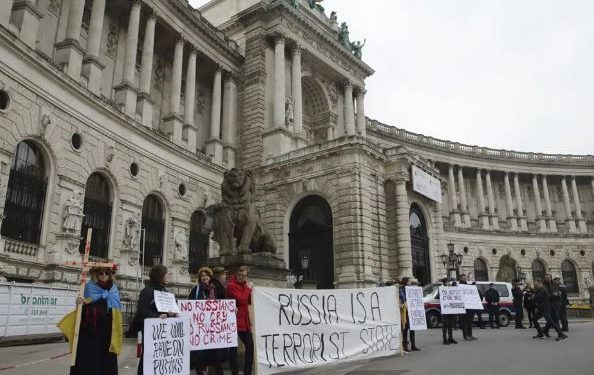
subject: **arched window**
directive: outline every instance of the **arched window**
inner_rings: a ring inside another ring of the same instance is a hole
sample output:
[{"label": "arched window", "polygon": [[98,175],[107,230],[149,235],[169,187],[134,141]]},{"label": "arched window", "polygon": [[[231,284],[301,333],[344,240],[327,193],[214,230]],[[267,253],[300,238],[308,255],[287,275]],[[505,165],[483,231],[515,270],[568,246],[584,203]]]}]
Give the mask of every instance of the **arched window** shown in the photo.
[{"label": "arched window", "polygon": [[189,261],[189,272],[195,275],[200,267],[207,265],[208,261],[209,235],[203,231],[206,218],[205,212],[197,210],[193,213],[191,218],[190,225]]},{"label": "arched window", "polygon": [[566,287],[567,293],[575,294],[579,293],[579,289],[577,275],[575,267],[571,261],[566,260],[562,262],[562,268],[561,266],[562,273],[563,283]]},{"label": "arched window", "polygon": [[541,260],[537,259],[533,261],[532,266],[532,277],[533,281],[543,281],[545,277],[546,269],[544,264]]},{"label": "arched window", "polygon": [[141,245],[141,255],[140,260],[142,265],[149,267],[156,265],[161,264],[162,260],[165,222],[162,205],[156,196],[150,195],[145,198],[143,205],[142,218],[142,229],[144,229],[144,234],[145,238],[141,238],[141,244],[145,244],[143,249]]},{"label": "arched window", "polygon": [[411,240],[411,248],[413,268],[413,275],[419,282],[422,285],[428,284],[431,280],[429,257],[429,240],[426,223],[423,215],[419,207],[415,204],[413,204],[410,209],[409,223]]},{"label": "arched window", "polygon": [[1,235],[7,238],[38,245],[40,238],[47,185],[47,179],[45,175],[45,167],[42,154],[34,144],[28,141],[24,141],[17,144],[15,155],[12,162],[7,188],[7,192],[4,210],[5,217],[2,222]]},{"label": "arched window", "polygon": [[483,259],[477,258],[474,262],[474,275],[475,281],[488,281],[489,279],[488,271],[486,263]]},{"label": "arched window", "polygon": [[79,250],[83,254],[86,236],[88,228],[93,228],[90,255],[95,257],[104,258],[108,258],[110,232],[112,209],[112,201],[110,188],[106,179],[99,173],[96,172],[91,174],[86,183],[84,203],[84,216],[81,234],[82,239]]}]

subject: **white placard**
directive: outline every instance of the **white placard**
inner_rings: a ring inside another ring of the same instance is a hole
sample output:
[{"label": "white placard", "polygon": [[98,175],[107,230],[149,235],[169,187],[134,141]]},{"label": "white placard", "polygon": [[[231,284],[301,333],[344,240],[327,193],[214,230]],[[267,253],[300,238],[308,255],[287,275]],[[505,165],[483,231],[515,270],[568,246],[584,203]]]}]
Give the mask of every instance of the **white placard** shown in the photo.
[{"label": "white placard", "polygon": [[456,287],[450,286],[440,286],[439,289],[441,312],[442,315],[457,314],[464,314],[466,310],[465,311],[464,302],[462,296],[462,289],[456,285]]},{"label": "white placard", "polygon": [[178,301],[181,314],[190,316],[190,344],[191,350],[218,349],[218,348],[237,347],[236,300],[184,300]]},{"label": "white placard", "polygon": [[144,319],[144,332],[143,369],[144,375],[188,375],[190,371],[190,346],[189,339],[190,325],[189,316],[185,315],[177,318],[155,319]]},{"label": "white placard", "polygon": [[179,313],[179,309],[176,301],[174,293],[163,292],[155,290],[154,293],[154,299],[157,310],[162,313],[166,313],[170,312]]},{"label": "white placard", "polygon": [[280,289],[256,287],[252,293],[255,320],[254,335],[257,357],[258,374],[264,375],[331,365],[348,361],[361,360],[390,355],[399,353],[401,328],[399,306],[396,287],[385,287],[365,289],[309,290]]},{"label": "white placard", "polygon": [[441,185],[440,181],[436,178],[432,176],[415,166],[412,166],[412,174],[413,190],[439,203],[443,202],[442,201],[442,194]]},{"label": "white placard", "polygon": [[417,330],[426,330],[427,326],[425,310],[423,298],[423,292],[422,287],[418,286],[406,286],[405,289],[407,308],[410,330],[416,331]]},{"label": "white placard", "polygon": [[463,297],[463,302],[466,309],[475,310],[483,310],[483,305],[476,285],[471,285],[459,284],[459,286],[462,290],[463,294],[462,299]]}]

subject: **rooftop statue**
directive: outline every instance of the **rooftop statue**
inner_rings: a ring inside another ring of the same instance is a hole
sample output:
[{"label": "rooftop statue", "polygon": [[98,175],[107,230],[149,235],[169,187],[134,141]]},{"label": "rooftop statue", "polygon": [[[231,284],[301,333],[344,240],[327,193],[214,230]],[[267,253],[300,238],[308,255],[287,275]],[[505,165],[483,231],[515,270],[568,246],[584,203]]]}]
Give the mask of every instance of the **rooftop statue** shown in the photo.
[{"label": "rooftop statue", "polygon": [[294,8],[297,9],[298,9],[300,4],[300,0],[289,0],[289,1]]},{"label": "rooftop statue", "polygon": [[336,11],[332,11],[330,15],[330,24],[333,29],[337,31],[339,31],[339,29],[337,15]]},{"label": "rooftop statue", "polygon": [[362,58],[362,48],[365,46],[366,42],[366,38],[363,43],[359,42],[361,41],[351,42],[351,50],[356,57],[360,59]]},{"label": "rooftop statue", "polygon": [[317,3],[323,2],[322,1],[324,0],[307,0],[310,8],[313,9],[315,9],[321,12],[324,12],[324,7]]},{"label": "rooftop statue", "polygon": [[339,41],[342,46],[350,50],[352,50],[351,41],[350,43],[348,25],[347,26],[346,22],[342,22],[340,27],[339,34]]}]

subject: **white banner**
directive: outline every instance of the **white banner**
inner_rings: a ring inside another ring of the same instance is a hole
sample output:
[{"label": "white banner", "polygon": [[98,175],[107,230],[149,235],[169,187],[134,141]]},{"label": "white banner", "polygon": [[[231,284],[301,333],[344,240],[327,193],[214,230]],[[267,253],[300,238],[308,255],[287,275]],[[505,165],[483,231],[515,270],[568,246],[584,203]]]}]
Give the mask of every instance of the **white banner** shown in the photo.
[{"label": "white banner", "polygon": [[407,308],[410,330],[426,330],[427,326],[425,310],[423,298],[423,292],[422,287],[418,286],[406,286],[405,289]]},{"label": "white banner", "polygon": [[443,202],[442,201],[442,195],[441,184],[439,180],[415,166],[412,166],[412,174],[413,190],[439,203]]},{"label": "white banner", "polygon": [[197,350],[214,349],[232,347],[237,347],[236,300],[182,300],[178,302],[181,314],[190,316],[190,344],[191,350]]},{"label": "white banner", "polygon": [[189,339],[190,325],[189,316],[185,315],[178,318],[154,319],[145,319],[144,324],[144,332],[143,369],[144,375],[188,375],[190,370],[190,348]]},{"label": "white banner", "polygon": [[310,368],[396,354],[400,349],[400,337],[401,327],[397,289],[393,287],[385,287],[365,289],[309,290],[279,289],[257,287],[253,289],[252,300],[254,304],[255,334],[258,374],[263,375]]},{"label": "white banner", "polygon": [[462,296],[462,290],[460,287],[440,286],[439,289],[441,312],[442,315],[455,314],[465,314],[465,309],[464,304]]},{"label": "white banner", "polygon": [[164,313],[172,312],[179,313],[179,309],[176,301],[174,293],[163,292],[155,290],[154,293],[154,299],[156,307],[159,312]]},{"label": "white banner", "polygon": [[461,284],[459,286],[462,290],[463,294],[462,296],[465,309],[476,310],[483,310],[483,305],[476,285],[469,285]]}]

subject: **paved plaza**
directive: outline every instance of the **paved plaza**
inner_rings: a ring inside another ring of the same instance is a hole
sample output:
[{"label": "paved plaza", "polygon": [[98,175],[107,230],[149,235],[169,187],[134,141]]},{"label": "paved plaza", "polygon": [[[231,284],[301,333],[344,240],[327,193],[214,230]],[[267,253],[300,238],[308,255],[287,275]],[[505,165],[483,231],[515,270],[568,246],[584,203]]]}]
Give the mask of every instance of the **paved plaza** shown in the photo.
[{"label": "paved plaza", "polygon": [[[517,330],[510,328],[498,330],[477,330],[475,336],[480,339],[475,342],[465,342],[460,340],[458,345],[444,347],[441,343],[441,330],[431,330],[418,334],[417,343],[423,351],[400,357],[393,357],[349,364],[330,369],[326,368],[305,372],[299,374],[373,375],[392,374],[425,375],[437,372],[441,374],[472,375],[476,374],[493,375],[506,374],[573,375],[592,374],[594,363],[592,356],[592,337],[594,337],[594,322],[572,323],[568,341],[555,343],[554,339],[540,340],[532,339],[534,330]],[[63,343],[48,344],[0,348],[0,367],[40,360],[67,352],[67,344]],[[69,357],[58,358],[13,370],[0,371],[0,375],[29,375],[33,374],[58,375],[68,374]],[[123,353],[119,358],[120,375],[132,375],[136,373],[135,343],[127,340]],[[461,335],[460,331],[455,331],[455,338]]]}]

